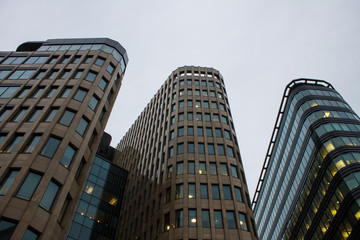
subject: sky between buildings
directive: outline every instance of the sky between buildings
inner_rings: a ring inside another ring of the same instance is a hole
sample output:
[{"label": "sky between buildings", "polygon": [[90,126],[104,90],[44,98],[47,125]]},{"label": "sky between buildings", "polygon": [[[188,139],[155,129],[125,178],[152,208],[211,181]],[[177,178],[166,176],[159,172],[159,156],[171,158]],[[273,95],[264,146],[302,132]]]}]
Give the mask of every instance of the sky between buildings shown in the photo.
[{"label": "sky between buildings", "polygon": [[334,86],[356,112],[360,112],[360,0],[319,0],[315,1],[293,0],[226,0],[222,1],[204,0],[117,0],[112,1],[78,0],[0,0],[0,14],[1,26],[0,51],[13,51],[23,42],[60,38],[110,37],[125,46],[130,60],[121,89],[106,129],[113,137],[112,146],[116,145],[173,70],[181,66],[188,65],[212,67],[220,71],[224,78],[251,197],[255,190],[285,87],[291,80],[304,77],[326,80]]}]

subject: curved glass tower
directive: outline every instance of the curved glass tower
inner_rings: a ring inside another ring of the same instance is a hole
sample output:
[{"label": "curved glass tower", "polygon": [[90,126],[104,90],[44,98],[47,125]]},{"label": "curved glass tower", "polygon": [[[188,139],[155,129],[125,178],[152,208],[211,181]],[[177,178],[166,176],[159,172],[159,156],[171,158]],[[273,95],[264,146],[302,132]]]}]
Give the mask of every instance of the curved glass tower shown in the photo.
[{"label": "curved glass tower", "polygon": [[118,145],[120,165],[129,171],[128,180],[124,196],[118,238],[123,239],[131,239],[135,238],[144,239],[257,239],[253,223],[253,215],[251,210],[249,197],[229,105],[223,79],[219,72],[212,68],[187,66],[179,68],[172,73],[141,114]]},{"label": "curved glass tower", "polygon": [[359,239],[360,199],[360,123],[359,118],[334,88],[328,83],[321,80],[299,79],[291,82],[286,88],[280,108],[264,165],[253,201],[253,206],[258,233],[260,239]]}]

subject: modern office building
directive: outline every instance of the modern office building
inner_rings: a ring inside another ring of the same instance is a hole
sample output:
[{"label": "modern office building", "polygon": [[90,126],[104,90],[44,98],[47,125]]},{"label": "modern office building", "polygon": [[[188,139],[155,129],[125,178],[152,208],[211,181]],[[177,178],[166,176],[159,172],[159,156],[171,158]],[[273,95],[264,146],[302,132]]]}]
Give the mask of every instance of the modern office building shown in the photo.
[{"label": "modern office building", "polygon": [[185,66],[179,68],[172,73],[161,87],[117,146],[119,153],[115,153],[114,161],[119,160],[118,164],[129,172],[120,218],[117,239],[257,239],[248,191],[247,187],[226,91],[223,79],[219,72],[212,68]]},{"label": "modern office building", "polygon": [[360,239],[360,186],[360,123],[359,118],[332,85],[322,80],[299,79],[293,81],[286,87],[271,140],[253,201],[253,206],[258,233],[260,239]]},{"label": "modern office building", "polygon": [[[103,132],[119,90],[128,60],[125,49],[118,42],[105,38],[88,39],[54,39],[41,42],[27,42],[20,45],[15,52],[0,52],[0,223],[0,239],[66,239],[71,222],[85,183],[88,178],[90,168],[95,168],[93,163],[106,169],[106,163],[99,156],[95,157]],[[100,174],[97,183],[102,180]],[[105,209],[101,205],[98,209]]]}]

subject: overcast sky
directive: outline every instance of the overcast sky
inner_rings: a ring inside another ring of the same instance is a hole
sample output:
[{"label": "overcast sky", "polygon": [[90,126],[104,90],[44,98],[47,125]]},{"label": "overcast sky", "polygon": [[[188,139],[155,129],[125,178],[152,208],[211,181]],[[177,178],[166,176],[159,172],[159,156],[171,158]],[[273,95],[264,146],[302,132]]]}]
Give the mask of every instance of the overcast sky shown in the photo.
[{"label": "overcast sky", "polygon": [[22,43],[28,41],[41,41],[54,38],[108,37],[117,41],[126,48],[130,60],[121,89],[106,129],[113,137],[112,146],[116,145],[173,70],[181,66],[188,65],[212,67],[220,71],[224,78],[234,122],[239,142],[251,198],[255,190],[285,87],[292,79],[304,77],[327,80],[337,89],[358,114],[360,111],[360,0],[354,0],[227,0],[218,1],[206,0],[119,0],[115,1],[73,0],[0,0],[1,35],[0,40],[0,51],[13,51]]}]

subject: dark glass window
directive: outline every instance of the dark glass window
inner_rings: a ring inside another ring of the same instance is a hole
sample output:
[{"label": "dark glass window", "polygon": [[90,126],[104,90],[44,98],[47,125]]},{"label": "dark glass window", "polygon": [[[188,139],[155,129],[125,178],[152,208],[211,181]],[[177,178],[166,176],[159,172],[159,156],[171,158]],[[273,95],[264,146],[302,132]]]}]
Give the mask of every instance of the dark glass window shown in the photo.
[{"label": "dark glass window", "polygon": [[187,105],[188,107],[192,107],[193,106],[192,102],[193,104],[192,100],[187,100]]},{"label": "dark glass window", "polygon": [[214,214],[215,226],[217,228],[223,228],[223,223],[221,210],[214,210]]},{"label": "dark glass window", "polygon": [[188,186],[188,198],[191,199],[196,197],[196,190],[195,183],[189,183]]},{"label": "dark glass window", "polygon": [[220,198],[219,186],[217,184],[213,184],[211,185],[212,195],[212,199],[219,200]]},{"label": "dark glass window", "polygon": [[76,151],[72,146],[68,145],[60,161],[60,163],[66,167],[67,168],[69,167],[72,161]]},{"label": "dark glass window", "polygon": [[213,109],[217,109],[217,102],[211,102],[211,106]]},{"label": "dark glass window", "polygon": [[[203,104],[204,108],[209,108],[209,102],[208,101],[204,101]],[[209,114],[209,119],[210,119],[210,115]],[[210,120],[209,120],[209,121],[210,121]]]},{"label": "dark glass window", "polygon": [[70,72],[70,70],[66,70],[62,73],[61,78],[62,79],[64,79],[68,77]]},{"label": "dark glass window", "polygon": [[0,116],[0,121],[2,121],[7,117],[10,112],[11,112],[12,108],[5,108],[2,112]]},{"label": "dark glass window", "polygon": [[107,81],[103,78],[102,78],[99,83],[98,85],[100,89],[102,89],[104,92],[104,88],[105,89],[107,85]]},{"label": "dark glass window", "polygon": [[188,164],[188,173],[190,174],[194,174],[195,172],[195,162],[193,161],[189,161]]},{"label": "dark glass window", "polygon": [[224,124],[228,124],[228,120],[227,117],[223,116],[222,117],[222,121]]},{"label": "dark glass window", "polygon": [[26,153],[31,153],[38,143],[41,138],[41,136],[39,135],[34,135],[28,143],[24,151]]},{"label": "dark glass window", "polygon": [[52,71],[48,76],[49,79],[54,79],[58,72],[58,70],[52,70]]},{"label": "dark glass window", "polygon": [[183,154],[184,152],[184,144],[182,143],[178,143],[177,152],[177,154]]},{"label": "dark glass window", "polygon": [[184,134],[184,127],[179,127],[178,130],[178,137],[185,135]]},{"label": "dark glass window", "polygon": [[75,73],[73,78],[75,79],[79,79],[83,72],[83,70],[77,70],[76,73]]},{"label": "dark glass window", "polygon": [[198,108],[202,107],[201,106],[201,101],[199,100],[198,99],[195,103],[195,107]]},{"label": "dark glass window", "polygon": [[196,113],[196,120],[198,121],[202,121],[202,114],[200,113]]},{"label": "dark glass window", "polygon": [[197,135],[200,136],[204,136],[203,127],[197,127]]},{"label": "dark glass window", "polygon": [[228,228],[232,229],[236,228],[236,224],[235,220],[234,211],[226,211],[226,215],[227,219]]},{"label": "dark glass window", "polygon": [[217,175],[217,172],[216,163],[212,162],[209,163],[210,170],[210,174],[213,175]]},{"label": "dark glass window", "polygon": [[74,64],[78,63],[81,57],[82,56],[75,56],[72,61],[71,63]]},{"label": "dark glass window", "polygon": [[41,153],[41,155],[43,155],[47,157],[52,158],[54,155],[61,141],[61,140],[58,139],[53,137],[50,137],[48,140]]},{"label": "dark glass window", "polygon": [[227,200],[232,200],[231,188],[230,185],[223,185],[224,199]]},{"label": "dark glass window", "polygon": [[188,126],[188,136],[193,136],[194,135],[194,131],[193,126]]},{"label": "dark glass window", "polygon": [[231,136],[229,131],[228,130],[224,130],[224,132],[225,138],[231,140]]},{"label": "dark glass window", "polygon": [[184,173],[184,163],[182,162],[178,162],[177,165],[177,175],[180,175]]},{"label": "dark glass window", "polygon": [[92,110],[95,110],[97,105],[99,101],[97,97],[93,96],[92,97],[88,105]]},{"label": "dark glass window", "polygon": [[36,98],[35,99],[39,97],[44,90],[44,87],[43,86],[39,86],[41,87],[37,87],[39,88],[33,93],[32,98]]},{"label": "dark glass window", "polygon": [[27,64],[41,64],[45,63],[48,58],[47,56],[45,57],[31,57],[24,63]]},{"label": "dark glass window", "polygon": [[100,66],[102,66],[104,64],[105,60],[105,59],[98,57],[95,62],[94,64]]},{"label": "dark glass window", "polygon": [[194,153],[194,143],[193,142],[189,142],[188,145],[188,153]]},{"label": "dark glass window", "polygon": [[166,213],[164,216],[164,231],[169,231],[170,229],[170,213]]},{"label": "dark glass window", "polygon": [[45,209],[45,210],[49,211],[54,201],[58,191],[60,187],[55,183],[52,181],[51,180],[41,200],[39,205]]},{"label": "dark glass window", "polygon": [[25,97],[28,92],[29,92],[31,87],[29,86],[26,87],[25,86],[17,96],[17,98],[21,98]]},{"label": "dark glass window", "polygon": [[193,119],[193,113],[192,112],[188,112],[187,115],[187,120],[192,121]]},{"label": "dark glass window", "polygon": [[217,114],[213,114],[213,121],[215,122],[219,122],[219,115]]},{"label": "dark glass window", "polygon": [[172,130],[170,133],[170,140],[173,140],[175,135],[174,131]]},{"label": "dark glass window", "polygon": [[223,176],[228,176],[228,171],[226,163],[220,163],[220,168],[222,177]]},{"label": "dark glass window", "polygon": [[17,113],[13,119],[12,121],[15,122],[19,122],[23,116],[24,116],[27,111],[28,108],[21,108]]},{"label": "dark glass window", "polygon": [[14,181],[16,177],[19,172],[19,170],[10,170],[7,175],[5,179],[2,182],[0,188],[0,195],[5,195],[7,191],[10,187]]},{"label": "dark glass window", "polygon": [[19,143],[22,139],[23,138],[23,134],[16,134],[8,144],[3,151],[5,153],[11,153],[15,150]]},{"label": "dark glass window", "polygon": [[210,114],[209,113],[205,113],[204,116],[204,118],[206,122],[210,122],[211,121]]},{"label": "dark glass window", "polygon": [[67,110],[66,110],[63,115],[59,122],[61,124],[66,125],[64,126],[69,126],[71,123],[75,115],[75,112],[74,112]]},{"label": "dark glass window", "polygon": [[3,219],[1,221],[0,219],[0,224],[1,240],[7,240],[11,239],[11,237],[16,227],[16,223],[10,222]]},{"label": "dark glass window", "polygon": [[109,64],[106,70],[108,73],[112,74],[114,70],[114,66],[113,66],[110,64]]},{"label": "dark glass window", "polygon": [[39,236],[40,235],[36,233],[28,229],[27,229],[24,234],[22,238],[22,240],[37,240]]},{"label": "dark glass window", "polygon": [[52,108],[47,114],[44,120],[46,122],[51,122],[58,111],[58,108]]},{"label": "dark glass window", "polygon": [[8,78],[9,79],[30,79],[31,75],[36,71],[34,70],[17,70],[11,74]]},{"label": "dark glass window", "polygon": [[227,146],[228,156],[230,157],[234,157],[234,152],[232,147],[231,146]]},{"label": "dark glass window", "polygon": [[210,127],[211,128],[206,128],[206,133],[207,137],[212,137],[213,136],[212,133],[212,128]]},{"label": "dark glass window", "polygon": [[182,199],[183,197],[183,184],[177,184],[176,186],[175,199]]},{"label": "dark glass window", "polygon": [[200,191],[201,199],[208,199],[208,193],[207,184],[200,184]]},{"label": "dark glass window", "polygon": [[239,178],[238,174],[237,167],[233,165],[230,165],[231,171],[231,175],[235,178]]},{"label": "dark glass window", "polygon": [[92,82],[94,82],[95,79],[97,75],[95,72],[89,72],[86,77],[85,80]]},{"label": "dark glass window", "polygon": [[41,70],[36,74],[37,75],[33,78],[39,80],[41,78],[45,75],[46,70],[44,69],[42,70]]},{"label": "dark glass window", "polygon": [[76,129],[76,132],[80,134],[82,136],[83,136],[86,130],[89,123],[89,121],[83,118],[81,118],[79,123]]},{"label": "dark glass window", "polygon": [[225,152],[224,145],[220,144],[217,145],[218,154],[221,155],[225,155]]},{"label": "dark glass window", "polygon": [[181,227],[183,227],[183,211],[181,208],[180,210],[176,210],[175,213],[175,226],[176,228]]},{"label": "dark glass window", "polygon": [[179,122],[184,120],[184,113],[179,113],[178,116],[178,120]]},{"label": "dark glass window", "polygon": [[11,98],[20,87],[0,87],[0,98]]},{"label": "dark glass window", "polygon": [[195,227],[197,226],[197,222],[196,209],[189,209],[188,211],[189,223],[189,227]]},{"label": "dark glass window", "polygon": [[210,221],[209,210],[202,209],[202,226],[208,228],[210,227]]},{"label": "dark glass window", "polygon": [[204,143],[198,143],[198,153],[201,154],[205,154],[205,150]]},{"label": "dark glass window", "polygon": [[84,99],[87,93],[87,91],[82,89],[78,89],[76,93],[73,98],[78,101],[82,102]]},{"label": "dark glass window", "polygon": [[207,144],[208,148],[208,154],[213,155],[215,154],[214,145],[215,144]]},{"label": "dark glass window", "polygon": [[236,200],[240,202],[243,202],[241,191],[242,190],[238,187],[234,187],[235,197]]},{"label": "dark glass window", "polygon": [[58,88],[59,87],[51,87],[49,91],[47,92],[46,97],[46,98],[50,98],[53,97]]},{"label": "dark glass window", "polygon": [[68,96],[72,89],[72,87],[66,87],[63,91],[61,95],[61,98],[65,98],[68,97]]},{"label": "dark glass window", "polygon": [[184,100],[180,100],[182,101],[179,101],[179,105],[180,109],[182,107],[184,107]]},{"label": "dark glass window", "polygon": [[173,157],[173,147],[169,147],[169,158]]},{"label": "dark glass window", "polygon": [[29,172],[29,173],[19,190],[16,196],[17,197],[22,198],[28,200],[30,200],[38,185],[42,177],[41,175],[31,172]]}]

